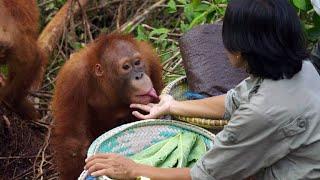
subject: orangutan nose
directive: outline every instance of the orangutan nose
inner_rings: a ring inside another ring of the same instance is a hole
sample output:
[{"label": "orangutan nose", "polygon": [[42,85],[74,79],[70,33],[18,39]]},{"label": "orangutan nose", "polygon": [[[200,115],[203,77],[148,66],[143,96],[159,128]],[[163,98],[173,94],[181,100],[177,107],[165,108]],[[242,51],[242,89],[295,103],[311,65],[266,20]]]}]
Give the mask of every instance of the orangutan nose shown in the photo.
[{"label": "orangutan nose", "polygon": [[135,77],[136,80],[139,80],[143,78],[144,73],[140,72],[142,73],[137,73]]}]

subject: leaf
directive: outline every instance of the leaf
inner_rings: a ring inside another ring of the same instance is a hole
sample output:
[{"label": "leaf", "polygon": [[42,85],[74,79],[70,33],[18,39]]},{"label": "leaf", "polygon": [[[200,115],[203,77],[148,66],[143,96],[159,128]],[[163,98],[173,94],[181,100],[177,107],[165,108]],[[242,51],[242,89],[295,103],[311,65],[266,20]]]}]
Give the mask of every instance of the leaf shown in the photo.
[{"label": "leaf", "polygon": [[[189,153],[187,154],[186,154],[188,158],[187,159],[187,165],[182,167],[192,167],[195,163],[197,161],[205,154],[206,150],[206,146],[202,138],[201,137],[196,135],[196,139],[192,146],[192,147]],[[179,156],[180,145],[178,148],[171,153],[165,161],[164,163],[159,166],[159,167],[164,168],[168,168],[179,167],[178,165],[179,157],[181,160],[181,155]]]},{"label": "leaf", "polygon": [[292,1],[295,6],[299,9],[305,11],[307,11],[311,9],[312,7],[310,0],[294,0]]},{"label": "leaf", "polygon": [[312,27],[314,28],[307,29],[308,39],[312,41],[316,41],[319,40],[320,36],[320,28],[318,27]]},{"label": "leaf", "polygon": [[191,28],[204,22],[205,22],[206,18],[207,15],[212,12],[216,10],[214,9],[218,8],[214,5],[211,5],[213,6],[209,6],[211,7],[209,8],[204,12],[199,15],[195,18],[194,18],[192,22],[190,23],[189,28]]},{"label": "leaf", "polygon": [[166,41],[166,40],[168,36],[167,34],[163,34],[159,36],[159,40],[161,44],[162,49],[165,49],[168,43],[168,41]]},{"label": "leaf", "polygon": [[175,136],[165,140],[161,141],[138,153],[130,157],[133,160],[137,163],[158,167],[167,168],[171,168],[176,167],[180,168],[184,167],[188,167],[194,164],[197,160],[201,158],[206,151],[206,146],[202,138],[202,137],[195,135],[197,134],[186,132],[188,133],[180,133]]},{"label": "leaf", "polygon": [[315,25],[316,26],[320,28],[320,16],[315,13],[314,13],[313,17],[313,21]]},{"label": "leaf", "polygon": [[177,148],[178,144],[178,142],[179,134],[173,137],[168,139],[168,140],[162,147],[162,148],[153,155],[149,157],[142,159],[137,160],[133,159],[134,161],[138,163],[152,166],[156,167],[164,162],[171,153]]},{"label": "leaf", "polygon": [[168,4],[169,12],[170,13],[175,13],[177,10],[176,4],[174,0],[170,0]]},{"label": "leaf", "polygon": [[0,67],[0,73],[6,76],[8,76],[8,65],[4,65]]},{"label": "leaf", "polygon": [[55,4],[53,2],[48,4],[47,3],[46,10],[54,9],[55,8]]},{"label": "leaf", "polygon": [[188,5],[185,5],[184,9],[184,13],[188,21],[191,22],[194,16],[194,12],[193,8],[191,4],[186,4]]},{"label": "leaf", "polygon": [[206,145],[203,139],[201,138],[203,137],[197,136],[196,142],[194,144],[192,148],[188,157],[188,165],[187,167],[193,166],[193,164],[197,161],[205,154],[207,150],[206,149]]},{"label": "leaf", "polygon": [[207,9],[208,11],[208,9],[210,6],[206,4],[201,4],[193,9],[195,10],[193,11],[200,12],[205,12]]},{"label": "leaf", "polygon": [[132,24],[128,25],[123,31],[123,33],[131,33],[132,32],[134,28],[133,28]]},{"label": "leaf", "polygon": [[168,29],[164,28],[160,28],[158,29],[154,29],[154,30],[150,32],[149,37],[153,37],[155,35],[167,34],[169,31]]},{"label": "leaf", "polygon": [[185,5],[186,3],[187,5],[187,1],[185,0],[177,0],[178,2]]},{"label": "leaf", "polygon": [[201,0],[192,0],[191,3],[191,4],[194,9],[198,7],[201,3]]},{"label": "leaf", "polygon": [[188,163],[188,157],[191,150],[196,140],[196,136],[197,137],[194,133],[183,133],[179,136],[178,149],[178,163],[177,167],[179,168],[186,167]]},{"label": "leaf", "polygon": [[171,138],[167,139],[166,139],[159,142],[149,147],[134,155],[130,157],[129,158],[133,160],[137,160],[146,158],[150,157],[160,150],[170,139]]},{"label": "leaf", "polygon": [[159,167],[164,168],[172,168],[176,167],[176,166],[178,162],[178,160],[179,152],[177,147],[168,157],[163,163],[159,165]]},{"label": "leaf", "polygon": [[143,26],[141,25],[140,24],[137,28],[137,39],[140,40],[148,40],[148,37],[145,32],[146,32]]},{"label": "leaf", "polygon": [[84,46],[85,48],[85,45],[79,42],[75,42],[70,46],[72,46],[74,50],[78,50],[83,48]]},{"label": "leaf", "polygon": [[180,25],[180,28],[183,33],[189,30],[189,28],[190,30],[189,25],[186,24],[182,21]]}]

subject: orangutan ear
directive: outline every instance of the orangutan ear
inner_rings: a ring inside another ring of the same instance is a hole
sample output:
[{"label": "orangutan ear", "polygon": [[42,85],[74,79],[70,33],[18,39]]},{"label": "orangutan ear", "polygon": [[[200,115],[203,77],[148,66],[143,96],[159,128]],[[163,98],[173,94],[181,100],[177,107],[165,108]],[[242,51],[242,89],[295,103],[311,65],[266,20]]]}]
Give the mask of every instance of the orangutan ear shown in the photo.
[{"label": "orangutan ear", "polygon": [[101,77],[102,76],[104,72],[102,68],[102,65],[100,64],[96,64],[95,67],[95,74],[97,77]]}]

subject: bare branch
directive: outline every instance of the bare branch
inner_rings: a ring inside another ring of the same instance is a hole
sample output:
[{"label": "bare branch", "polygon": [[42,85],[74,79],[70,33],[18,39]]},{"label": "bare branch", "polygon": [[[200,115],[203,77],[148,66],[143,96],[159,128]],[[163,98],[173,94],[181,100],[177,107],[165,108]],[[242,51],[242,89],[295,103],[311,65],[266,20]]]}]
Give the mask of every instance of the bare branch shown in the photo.
[{"label": "bare branch", "polygon": [[44,50],[46,54],[50,55],[55,47],[64,31],[65,25],[70,21],[70,17],[72,17],[67,13],[71,10],[72,15],[80,14],[78,13],[82,10],[81,9],[79,5],[83,8],[87,6],[91,1],[89,0],[79,0],[79,3],[74,3],[74,0],[68,0],[66,3],[59,11],[54,17],[47,25],[40,35],[38,39],[38,43],[40,47]]}]

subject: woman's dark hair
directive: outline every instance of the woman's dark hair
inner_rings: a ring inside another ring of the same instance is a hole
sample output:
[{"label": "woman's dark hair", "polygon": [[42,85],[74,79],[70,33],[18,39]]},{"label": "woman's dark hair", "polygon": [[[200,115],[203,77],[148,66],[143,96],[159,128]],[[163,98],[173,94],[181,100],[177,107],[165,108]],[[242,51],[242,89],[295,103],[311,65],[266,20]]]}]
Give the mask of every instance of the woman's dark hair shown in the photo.
[{"label": "woman's dark hair", "polygon": [[224,45],[227,50],[232,53],[236,52],[240,52],[242,56],[248,65],[247,70],[252,75],[275,80],[287,78],[292,78],[295,74],[301,70],[303,60],[308,57],[305,40],[301,24],[294,8],[289,3],[287,0],[231,0],[228,5],[224,19],[222,36]]}]

